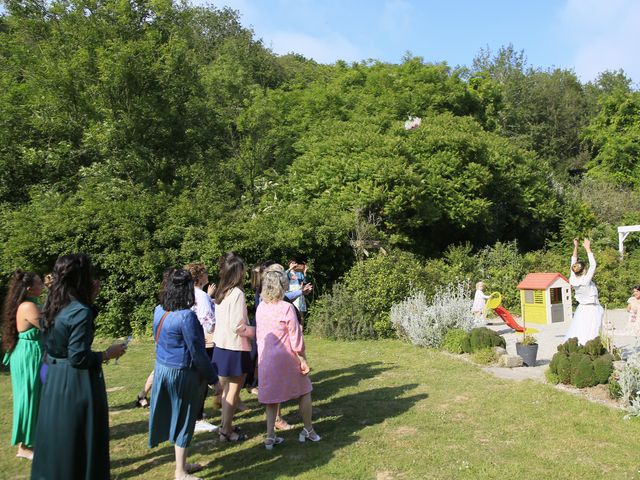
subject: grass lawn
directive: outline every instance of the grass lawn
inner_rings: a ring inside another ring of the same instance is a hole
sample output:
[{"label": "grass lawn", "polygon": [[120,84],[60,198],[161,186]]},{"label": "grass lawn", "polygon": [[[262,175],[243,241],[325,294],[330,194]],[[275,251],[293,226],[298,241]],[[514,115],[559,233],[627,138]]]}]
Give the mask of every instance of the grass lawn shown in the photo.
[{"label": "grass lawn", "polygon": [[[338,342],[309,338],[307,344],[314,386],[314,421],[322,442],[298,444],[299,418],[293,404],[283,410],[288,420],[298,422],[295,430],[284,433],[285,443],[268,452],[263,448],[264,413],[256,398],[243,392],[242,398],[251,409],[238,415],[238,423],[251,438],[242,444],[221,444],[215,434],[197,433],[188,460],[207,464],[200,476],[205,478],[252,479],[296,478],[307,479],[606,479],[640,479],[640,421],[622,421],[622,413],[538,383],[500,380],[467,363],[432,351],[413,347],[396,341]],[[136,340],[118,366],[110,363],[105,369],[111,415],[111,462],[113,479],[173,479],[173,449],[168,443],[152,450],[147,447],[148,411],[130,408],[153,363],[151,342]],[[30,463],[15,457],[15,447],[9,447],[11,424],[11,389],[8,371],[0,370],[0,437],[6,446],[0,450],[0,478],[28,478]],[[207,411],[217,422],[219,418],[208,398]]]}]

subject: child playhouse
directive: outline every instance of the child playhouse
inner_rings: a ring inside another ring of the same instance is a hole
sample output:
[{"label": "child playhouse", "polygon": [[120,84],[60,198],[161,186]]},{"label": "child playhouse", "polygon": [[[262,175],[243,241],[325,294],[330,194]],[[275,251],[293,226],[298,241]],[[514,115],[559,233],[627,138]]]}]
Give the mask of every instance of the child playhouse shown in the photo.
[{"label": "child playhouse", "polygon": [[568,280],[561,273],[530,273],[516,286],[520,291],[522,316],[525,323],[549,324],[571,320],[572,314],[571,289]]}]

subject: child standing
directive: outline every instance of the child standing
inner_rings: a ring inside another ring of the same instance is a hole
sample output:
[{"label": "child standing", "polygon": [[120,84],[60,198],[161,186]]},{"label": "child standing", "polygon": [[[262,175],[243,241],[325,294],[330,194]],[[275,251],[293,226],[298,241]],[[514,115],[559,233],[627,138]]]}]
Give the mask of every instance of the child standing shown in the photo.
[{"label": "child standing", "polygon": [[[304,262],[291,259],[289,262],[289,268],[286,272],[289,283],[289,291],[303,290],[306,283],[306,275],[307,267]],[[293,301],[294,306],[299,310],[301,323],[304,327],[304,317],[307,310],[306,302],[303,294],[301,295]]]},{"label": "child standing", "polygon": [[485,283],[481,281],[476,283],[476,290],[473,304],[472,308],[472,312],[477,323],[486,323],[485,310],[486,300],[491,297],[489,295],[485,295],[483,291],[485,287]]},{"label": "child standing", "polygon": [[628,321],[628,329],[631,335],[637,336],[640,334],[640,330],[639,326],[640,322],[637,317],[638,317],[638,311],[640,307],[640,285],[633,286],[632,296],[628,299],[627,304],[627,312],[629,312]]}]

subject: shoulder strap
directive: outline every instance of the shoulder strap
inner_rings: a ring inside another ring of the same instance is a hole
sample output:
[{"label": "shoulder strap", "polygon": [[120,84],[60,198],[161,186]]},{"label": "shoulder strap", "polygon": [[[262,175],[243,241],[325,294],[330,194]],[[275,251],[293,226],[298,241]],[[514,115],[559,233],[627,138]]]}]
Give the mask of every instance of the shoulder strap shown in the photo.
[{"label": "shoulder strap", "polygon": [[163,323],[166,318],[171,311],[166,311],[162,317],[159,323],[158,328],[156,332],[155,339],[155,343],[157,344],[161,330]]}]

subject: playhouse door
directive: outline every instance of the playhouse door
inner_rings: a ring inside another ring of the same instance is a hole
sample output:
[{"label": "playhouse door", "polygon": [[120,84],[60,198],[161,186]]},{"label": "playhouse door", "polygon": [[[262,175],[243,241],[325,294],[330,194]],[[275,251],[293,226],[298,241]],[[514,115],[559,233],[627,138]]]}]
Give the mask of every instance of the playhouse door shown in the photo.
[{"label": "playhouse door", "polygon": [[564,307],[562,303],[558,304],[551,305],[551,322],[554,323],[559,322],[563,322],[564,320]]}]

